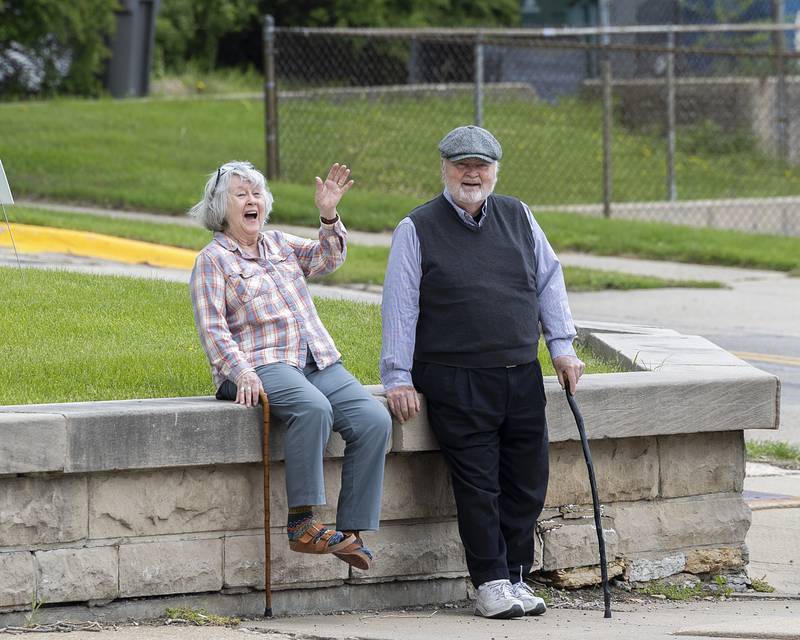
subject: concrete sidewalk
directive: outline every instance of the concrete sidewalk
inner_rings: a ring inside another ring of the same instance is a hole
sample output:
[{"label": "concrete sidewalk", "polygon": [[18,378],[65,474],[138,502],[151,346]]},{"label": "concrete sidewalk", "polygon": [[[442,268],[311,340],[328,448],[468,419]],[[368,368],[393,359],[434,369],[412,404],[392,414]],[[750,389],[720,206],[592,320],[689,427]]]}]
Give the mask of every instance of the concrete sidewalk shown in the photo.
[{"label": "concrete sidewalk", "polygon": [[[534,637],[554,640],[668,640],[677,637],[800,640],[800,600],[733,598],[723,602],[702,600],[689,603],[651,602],[631,605],[621,604],[613,611],[611,619],[605,619],[601,610],[551,609],[542,617],[508,620],[489,620],[474,616],[471,608],[441,608],[418,611],[387,611],[308,616],[244,621],[237,628],[187,626],[183,624],[123,626],[96,631],[76,631],[63,636],[70,640],[230,640],[248,637],[276,640],[490,640],[529,640]],[[53,633],[24,633],[29,640],[52,638]]]},{"label": "concrete sidewalk", "polygon": [[[752,511],[752,523],[745,540],[750,552],[750,562],[747,572],[751,578],[763,578],[780,593],[800,598],[800,471],[788,471],[769,465],[748,462],[744,486],[745,498]],[[800,617],[797,622],[800,632]]]}]

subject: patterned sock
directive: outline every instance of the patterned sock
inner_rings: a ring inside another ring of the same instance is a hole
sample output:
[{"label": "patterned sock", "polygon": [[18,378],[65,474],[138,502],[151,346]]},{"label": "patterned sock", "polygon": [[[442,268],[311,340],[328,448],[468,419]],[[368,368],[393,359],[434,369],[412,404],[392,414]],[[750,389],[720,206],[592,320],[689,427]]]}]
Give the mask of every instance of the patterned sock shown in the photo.
[{"label": "patterned sock", "polygon": [[293,541],[302,536],[313,522],[313,512],[310,508],[296,513],[290,511],[288,515],[287,528],[288,540]]}]

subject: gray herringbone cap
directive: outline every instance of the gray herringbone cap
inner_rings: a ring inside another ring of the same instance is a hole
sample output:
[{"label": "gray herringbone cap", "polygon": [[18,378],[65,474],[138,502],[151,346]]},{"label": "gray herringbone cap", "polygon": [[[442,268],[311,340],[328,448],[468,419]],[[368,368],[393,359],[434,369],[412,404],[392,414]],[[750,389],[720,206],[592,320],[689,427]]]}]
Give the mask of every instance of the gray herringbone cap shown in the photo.
[{"label": "gray herringbone cap", "polygon": [[478,158],[492,163],[501,159],[502,149],[499,143],[490,132],[480,127],[470,125],[456,128],[449,132],[440,142],[438,147],[442,157],[454,162],[467,158]]}]

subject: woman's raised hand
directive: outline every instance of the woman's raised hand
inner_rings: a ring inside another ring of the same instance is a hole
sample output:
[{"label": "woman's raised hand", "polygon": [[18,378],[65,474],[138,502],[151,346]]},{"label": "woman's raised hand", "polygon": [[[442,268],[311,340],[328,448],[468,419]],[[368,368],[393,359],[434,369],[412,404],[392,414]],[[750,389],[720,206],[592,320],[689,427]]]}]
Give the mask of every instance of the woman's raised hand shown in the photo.
[{"label": "woman's raised hand", "polygon": [[353,179],[348,180],[350,172],[346,165],[341,165],[335,162],[331,167],[327,176],[324,182],[318,175],[316,178],[316,184],[315,203],[322,218],[330,220],[334,219],[337,214],[336,208],[342,197],[351,187],[354,183]]}]

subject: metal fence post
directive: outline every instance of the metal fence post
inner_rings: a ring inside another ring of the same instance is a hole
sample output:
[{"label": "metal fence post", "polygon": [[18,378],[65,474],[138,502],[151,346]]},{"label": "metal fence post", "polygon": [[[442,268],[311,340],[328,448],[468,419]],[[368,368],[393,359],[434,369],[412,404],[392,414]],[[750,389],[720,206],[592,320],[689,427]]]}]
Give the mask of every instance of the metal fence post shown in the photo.
[{"label": "metal fence post", "polygon": [[265,135],[266,157],[266,176],[268,180],[279,178],[278,116],[277,109],[277,88],[275,76],[275,66],[274,62],[276,50],[274,42],[275,34],[275,23],[273,15],[266,15],[263,36],[265,79],[264,87],[265,103]]},{"label": "metal fence post", "polygon": [[474,118],[476,126],[483,127],[483,110],[484,88],[484,49],[482,32],[478,32],[475,37],[474,56]]},{"label": "metal fence post", "polygon": [[[612,141],[612,123],[613,113],[612,90],[612,82],[610,52],[607,47],[610,43],[610,37],[607,33],[603,33],[601,39],[602,47],[602,58],[601,65],[603,105],[603,215],[607,218],[611,217],[612,185],[613,178],[611,149]],[[599,5],[601,26],[606,29],[610,26],[609,7],[610,0],[601,0]]]},{"label": "metal fence post", "polygon": [[[776,91],[775,95],[776,105],[775,111],[776,115],[776,146],[779,158],[783,160],[788,160],[788,140],[787,93],[785,73],[784,40],[784,32],[775,30],[773,34],[773,41],[775,57]],[[772,6],[774,23],[779,24],[784,24],[784,0],[773,0]]]},{"label": "metal fence post", "polygon": [[666,77],[667,137],[667,175],[666,184],[668,201],[677,201],[677,193],[675,169],[676,135],[675,89],[674,62],[675,34],[673,30],[667,34],[667,44],[669,51],[667,55]]}]

